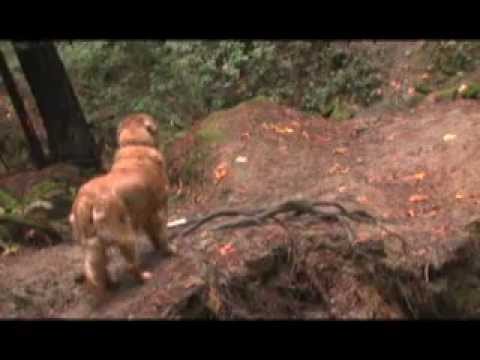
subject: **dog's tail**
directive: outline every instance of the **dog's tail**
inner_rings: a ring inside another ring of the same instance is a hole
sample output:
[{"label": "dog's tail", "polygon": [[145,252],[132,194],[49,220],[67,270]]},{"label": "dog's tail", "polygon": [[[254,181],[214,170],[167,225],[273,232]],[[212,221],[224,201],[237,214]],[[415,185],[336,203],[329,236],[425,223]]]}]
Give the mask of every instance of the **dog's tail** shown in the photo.
[{"label": "dog's tail", "polygon": [[130,241],[134,233],[130,218],[124,204],[118,197],[111,193],[105,193],[96,197],[85,195],[79,195],[74,204],[70,218],[70,222],[72,226],[72,231],[74,239],[82,244],[91,239],[101,240],[106,245],[115,242]]},{"label": "dog's tail", "polygon": [[96,236],[96,229],[94,217],[94,204],[88,196],[79,195],[73,204],[72,211],[69,217],[69,220],[72,227],[72,233],[74,240],[83,243],[87,239]]}]

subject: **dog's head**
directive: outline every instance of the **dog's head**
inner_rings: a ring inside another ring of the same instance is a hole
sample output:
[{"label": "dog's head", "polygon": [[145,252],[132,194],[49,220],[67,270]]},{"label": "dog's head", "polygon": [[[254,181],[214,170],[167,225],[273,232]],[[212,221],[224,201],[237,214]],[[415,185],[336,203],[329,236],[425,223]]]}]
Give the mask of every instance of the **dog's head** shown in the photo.
[{"label": "dog's head", "polygon": [[145,113],[137,113],[129,115],[122,120],[119,125],[117,131],[117,140],[120,147],[131,145],[143,145],[158,147],[158,127],[153,117]]}]

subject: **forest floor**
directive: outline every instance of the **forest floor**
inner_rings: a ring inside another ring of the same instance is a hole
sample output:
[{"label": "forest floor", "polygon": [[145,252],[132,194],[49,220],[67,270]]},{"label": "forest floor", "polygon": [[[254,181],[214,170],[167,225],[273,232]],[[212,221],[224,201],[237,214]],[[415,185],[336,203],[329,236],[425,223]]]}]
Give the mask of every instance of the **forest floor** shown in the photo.
[{"label": "forest floor", "polygon": [[[384,221],[380,223],[349,221],[355,236],[349,240],[342,221],[304,216],[290,217],[280,216],[277,220],[242,228],[214,231],[212,227],[228,220],[217,219],[184,236],[171,240],[177,255],[164,260],[154,253],[147,242],[140,242],[142,264],[153,273],[153,279],[142,285],[136,284],[125,271],[125,265],[116,253],[112,254],[111,270],[119,286],[103,306],[93,307],[79,278],[82,270],[82,249],[71,240],[65,212],[56,222],[64,240],[52,246],[23,246],[11,254],[0,256],[0,318],[159,318],[174,319],[197,318],[225,319],[234,318],[343,319],[476,317],[480,312],[480,264],[476,258],[480,236],[478,209],[480,198],[480,101],[473,100],[436,101],[433,95],[414,108],[402,109],[373,108],[359,113],[350,121],[336,122],[263,100],[254,100],[214,114],[196,124],[194,129],[166,149],[171,174],[187,166],[186,161],[194,152],[204,157],[198,163],[202,171],[192,173],[193,185],[173,188],[170,206],[170,221],[182,218],[193,219],[220,209],[251,209],[268,207],[286,200],[334,201],[350,212],[361,210]],[[36,183],[54,177],[67,176],[75,186],[85,180],[77,172],[58,165],[41,171],[28,171],[1,177],[0,186],[20,196]],[[389,73],[393,79],[409,74],[412,78],[421,75],[406,68],[408,62],[397,61]],[[408,48],[417,47],[418,43],[405,43],[400,46],[391,43],[392,58],[400,59]],[[393,94],[397,85],[393,84],[388,91]]]},{"label": "forest floor", "polygon": [[[163,260],[152,252],[147,243],[141,245],[142,261],[155,275],[146,285],[138,285],[130,278],[118,256],[113,257],[112,270],[120,285],[106,306],[94,309],[86,299],[85,291],[77,279],[82,267],[82,256],[80,247],[68,240],[54,246],[41,248],[24,247],[18,253],[0,258],[0,317],[43,317],[79,318],[92,317],[125,318],[154,317],[174,318],[197,317],[224,318],[398,318],[429,316],[474,316],[480,303],[473,303],[471,291],[480,292],[475,266],[466,272],[466,262],[462,262],[462,277],[455,270],[443,271],[447,265],[452,267],[452,254],[473,239],[464,227],[475,220],[480,199],[480,157],[480,102],[462,100],[446,103],[425,103],[414,111],[357,117],[348,122],[336,123],[261,100],[246,103],[207,118],[196,131],[206,127],[217,135],[208,164],[209,179],[185,196],[172,200],[170,218],[191,217],[222,208],[250,208],[261,207],[289,199],[327,200],[336,201],[349,209],[362,209],[375,216],[386,218],[388,231],[366,224],[357,225],[357,237],[348,249],[375,243],[382,244],[382,257],[388,260],[369,268],[368,261],[344,251],[312,247],[305,253],[305,247],[327,237],[338,243],[343,236],[337,222],[307,222],[303,219],[223,231],[208,231],[208,226],[173,241],[178,255]],[[441,294],[441,301],[430,298],[431,310],[414,292],[423,283],[432,285],[432,294]],[[21,183],[3,178],[3,186]],[[391,236],[390,231],[400,234],[403,241]],[[458,291],[465,295],[459,305]],[[218,164],[225,169],[219,178]]]}]

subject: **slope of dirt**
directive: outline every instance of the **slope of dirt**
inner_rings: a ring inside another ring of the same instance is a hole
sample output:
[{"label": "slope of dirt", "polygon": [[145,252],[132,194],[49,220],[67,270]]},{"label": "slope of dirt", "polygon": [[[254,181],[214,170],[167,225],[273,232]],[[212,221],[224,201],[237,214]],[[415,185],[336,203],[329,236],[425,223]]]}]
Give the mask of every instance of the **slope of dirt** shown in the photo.
[{"label": "slope of dirt", "polygon": [[[465,226],[475,220],[480,193],[476,190],[480,179],[478,159],[480,128],[480,103],[461,100],[444,104],[425,104],[412,113],[384,113],[381,117],[364,115],[343,123],[336,123],[264,101],[252,101],[223,112],[215,113],[200,124],[197,133],[216,134],[210,142],[205,184],[185,199],[172,202],[171,219],[185,216],[189,218],[221,208],[251,208],[269,205],[287,199],[336,200],[349,209],[362,209],[391,221],[388,229],[402,236],[396,237],[381,229],[365,225],[359,225],[354,245],[369,249],[380,243],[388,265],[371,268],[369,262],[350,253],[318,248],[317,244],[327,238],[334,244],[344,235],[338,223],[311,223],[307,218],[285,226],[276,223],[235,230],[210,232],[207,225],[186,237],[173,240],[179,254],[163,260],[152,253],[147,242],[142,242],[142,259],[155,277],[145,285],[136,285],[125,272],[124,265],[115,255],[112,267],[120,285],[106,306],[92,310],[77,279],[82,263],[80,248],[69,242],[41,250],[25,249],[18,254],[0,259],[0,317],[35,317],[178,318],[193,317],[222,318],[394,318],[421,317],[414,305],[415,294],[404,295],[405,285],[388,285],[394,278],[405,284],[416,276],[428,283],[436,276],[453,288],[461,281],[456,270],[454,278],[447,278],[436,273],[467,240]],[[476,314],[479,303],[466,300],[453,313]],[[471,270],[468,288],[458,285],[467,298],[479,285]]]}]

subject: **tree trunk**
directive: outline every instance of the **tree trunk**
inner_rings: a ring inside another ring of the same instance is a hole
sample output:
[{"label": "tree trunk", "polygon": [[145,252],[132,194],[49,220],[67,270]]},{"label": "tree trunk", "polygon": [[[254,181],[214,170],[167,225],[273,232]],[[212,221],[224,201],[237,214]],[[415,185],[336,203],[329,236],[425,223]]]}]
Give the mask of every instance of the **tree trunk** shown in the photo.
[{"label": "tree trunk", "polygon": [[0,50],[0,73],[7,91],[11,100],[21,124],[24,133],[29,146],[30,159],[36,168],[40,168],[46,165],[46,161],[40,141],[35,131],[30,118],[26,110],[22,99],[18,91],[11,73],[9,69],[4,56]]},{"label": "tree trunk", "polygon": [[49,42],[14,43],[14,48],[19,60],[22,69],[28,82],[43,120],[48,137],[48,143],[52,162],[72,162],[78,165],[99,167],[98,159],[94,139],[85,120],[83,113],[60,57],[53,43]]}]

